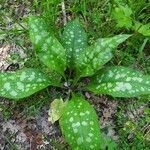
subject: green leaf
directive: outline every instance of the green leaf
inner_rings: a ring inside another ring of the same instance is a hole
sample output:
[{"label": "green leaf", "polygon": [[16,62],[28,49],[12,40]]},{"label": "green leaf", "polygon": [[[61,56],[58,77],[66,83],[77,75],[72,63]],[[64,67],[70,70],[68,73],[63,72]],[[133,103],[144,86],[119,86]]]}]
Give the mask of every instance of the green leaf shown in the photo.
[{"label": "green leaf", "polygon": [[78,60],[79,54],[80,56],[81,51],[87,47],[87,35],[78,19],[75,19],[75,20],[68,23],[64,29],[63,35],[64,47],[66,48],[67,54],[67,58],[68,66],[73,67],[74,67],[74,65]]},{"label": "green leaf", "polygon": [[130,8],[126,5],[127,6],[118,5],[120,6],[116,7],[112,14],[114,18],[115,18],[117,23],[117,27],[124,27],[128,28],[132,27],[132,17],[131,19],[132,12],[131,8]]},{"label": "green leaf", "polygon": [[146,95],[150,94],[150,76],[146,75],[143,75],[139,72],[132,69],[127,68],[125,67],[117,66],[115,67],[110,67],[106,69],[102,70],[95,76],[93,78],[91,82],[88,86],[87,88],[91,91],[97,94],[107,94],[111,95],[115,97],[135,97],[141,95]]},{"label": "green leaf", "polygon": [[98,120],[95,111],[91,105],[81,97],[76,95],[69,101],[65,108],[62,116],[60,120],[60,124],[62,132],[64,135],[67,141],[70,145],[72,149],[73,150],[91,150],[89,149],[99,150],[100,148],[100,130]]},{"label": "green leaf", "polygon": [[38,55],[40,60],[47,66],[52,70],[54,70],[61,74],[63,74],[64,71],[66,67],[66,53],[64,48],[63,47],[55,37],[50,33],[48,25],[46,23],[43,18],[38,17],[34,16],[30,16],[32,17],[29,17],[29,25],[30,37],[33,44],[35,45],[36,51]]},{"label": "green leaf", "polygon": [[81,77],[90,76],[92,75],[98,70],[113,57],[113,50],[115,50],[120,43],[124,42],[127,38],[131,36],[131,35],[124,34],[122,35],[117,35],[113,37],[107,38],[101,38],[96,41],[93,45],[83,50],[79,57],[79,59],[77,65],[77,71],[79,76]]},{"label": "green leaf", "polygon": [[134,27],[133,28],[138,32],[145,36],[150,36],[150,23],[143,25],[142,23],[138,22],[136,22]]},{"label": "green leaf", "polygon": [[50,85],[54,85],[55,84],[53,80],[48,78],[48,77],[41,72],[35,69],[25,68],[27,69],[20,70],[12,73],[4,72],[5,73],[0,73],[0,96],[12,99],[19,99],[30,96],[31,95],[38,91],[39,91],[45,88]]},{"label": "green leaf", "polygon": [[48,122],[49,121],[52,123],[57,122],[55,121],[59,120],[62,115],[65,105],[66,107],[67,101],[65,102],[64,103],[62,99],[55,99],[51,104],[49,112]]}]

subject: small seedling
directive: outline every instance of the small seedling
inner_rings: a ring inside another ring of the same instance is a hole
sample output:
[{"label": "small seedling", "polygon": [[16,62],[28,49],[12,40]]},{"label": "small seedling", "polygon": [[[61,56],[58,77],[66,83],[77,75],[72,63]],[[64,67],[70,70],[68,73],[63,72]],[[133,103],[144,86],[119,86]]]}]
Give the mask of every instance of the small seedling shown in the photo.
[{"label": "small seedling", "polygon": [[117,24],[116,27],[120,28],[124,27],[128,29],[130,29],[139,33],[143,35],[144,36],[148,36],[146,37],[150,36],[150,23],[145,24],[138,22],[140,21],[135,20],[136,17],[131,17],[136,15],[134,14],[136,13],[132,13],[135,11],[131,11],[133,10],[127,5],[123,6],[124,5],[118,5],[118,7],[114,7],[116,8],[112,11],[112,15],[114,19],[115,19]]},{"label": "small seedling", "polygon": [[[72,149],[77,150],[85,149],[90,150],[90,149],[99,150],[102,144],[100,138],[100,129],[97,116],[93,108],[80,94],[84,91],[89,91],[98,94],[107,94],[116,97],[133,97],[150,94],[150,76],[143,75],[139,72],[132,69],[120,66],[110,67],[105,68],[104,66],[113,56],[113,54],[118,45],[131,36],[126,34],[118,35],[111,37],[98,39],[95,43],[88,47],[87,35],[78,19],[68,23],[64,29],[61,39],[62,39],[62,44],[50,33],[48,25],[43,18],[32,16],[29,19],[29,27],[30,37],[39,58],[51,71],[54,71],[62,76],[61,81],[55,78],[55,76],[50,76],[37,69],[27,68],[17,71],[14,73],[0,73],[0,96],[12,99],[20,99],[31,95],[41,90],[50,86],[55,86],[58,88],[67,88],[68,90],[69,97],[65,102],[61,99],[54,100],[51,105],[49,120],[52,122],[59,121],[62,132],[67,142],[68,142]],[[85,77],[89,77],[90,82],[81,84],[81,82]]]}]

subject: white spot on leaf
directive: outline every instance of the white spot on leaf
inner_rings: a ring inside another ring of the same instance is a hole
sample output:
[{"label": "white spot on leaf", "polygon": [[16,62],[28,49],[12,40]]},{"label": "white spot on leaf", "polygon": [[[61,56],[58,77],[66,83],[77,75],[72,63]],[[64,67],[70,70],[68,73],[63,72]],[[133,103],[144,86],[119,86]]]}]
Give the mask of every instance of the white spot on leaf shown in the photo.
[{"label": "white spot on leaf", "polygon": [[7,91],[11,89],[11,86],[9,82],[6,82],[4,85],[4,87]]}]

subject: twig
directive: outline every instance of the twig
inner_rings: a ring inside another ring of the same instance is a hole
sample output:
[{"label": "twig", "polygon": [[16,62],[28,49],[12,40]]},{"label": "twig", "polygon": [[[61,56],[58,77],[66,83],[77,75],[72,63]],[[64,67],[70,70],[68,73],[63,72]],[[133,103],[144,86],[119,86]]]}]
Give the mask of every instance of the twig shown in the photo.
[{"label": "twig", "polygon": [[62,0],[61,4],[62,8],[63,19],[63,23],[65,26],[67,22],[66,13],[64,0]]}]

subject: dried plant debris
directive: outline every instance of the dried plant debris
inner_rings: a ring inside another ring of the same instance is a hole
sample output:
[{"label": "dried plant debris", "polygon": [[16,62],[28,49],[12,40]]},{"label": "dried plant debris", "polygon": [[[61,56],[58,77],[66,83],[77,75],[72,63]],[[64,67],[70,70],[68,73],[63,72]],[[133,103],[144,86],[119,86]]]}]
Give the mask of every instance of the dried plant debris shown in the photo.
[{"label": "dried plant debris", "polygon": [[49,108],[44,107],[41,111],[41,113],[36,117],[32,119],[28,120],[27,119],[24,115],[14,110],[13,114],[15,114],[9,119],[5,121],[1,112],[0,110],[0,128],[1,132],[0,137],[0,150],[2,150],[11,149],[15,147],[18,149],[24,150],[27,149],[33,149],[31,150],[38,149],[54,149],[52,142],[56,139],[62,143],[60,131],[57,125],[53,125],[48,122],[48,110]]},{"label": "dried plant debris", "polygon": [[87,92],[86,91],[85,95],[93,105],[97,113],[99,118],[100,126],[101,130],[105,130],[103,131],[107,133],[105,134],[110,137],[116,141],[118,141],[118,136],[115,130],[116,126],[115,125],[114,119],[115,121],[115,115],[117,111],[118,103],[117,101],[114,101],[109,98],[105,96],[99,95],[101,96],[98,96],[91,94]]},{"label": "dried plant debris", "polygon": [[27,59],[27,57],[23,49],[19,46],[18,46],[14,43],[12,44],[3,44],[0,48],[0,71],[5,71],[10,70],[12,71],[23,67],[25,62]]},{"label": "dried plant debris", "polygon": [[29,1],[23,1],[21,2],[17,0],[13,1],[15,0],[5,0],[5,2],[2,2],[0,6],[1,6],[2,19],[2,23],[3,27],[4,29],[4,27],[8,29],[8,28],[12,28],[17,21],[19,20],[19,21],[24,19],[25,17],[29,15],[31,11],[30,6],[32,6],[32,3]]}]

